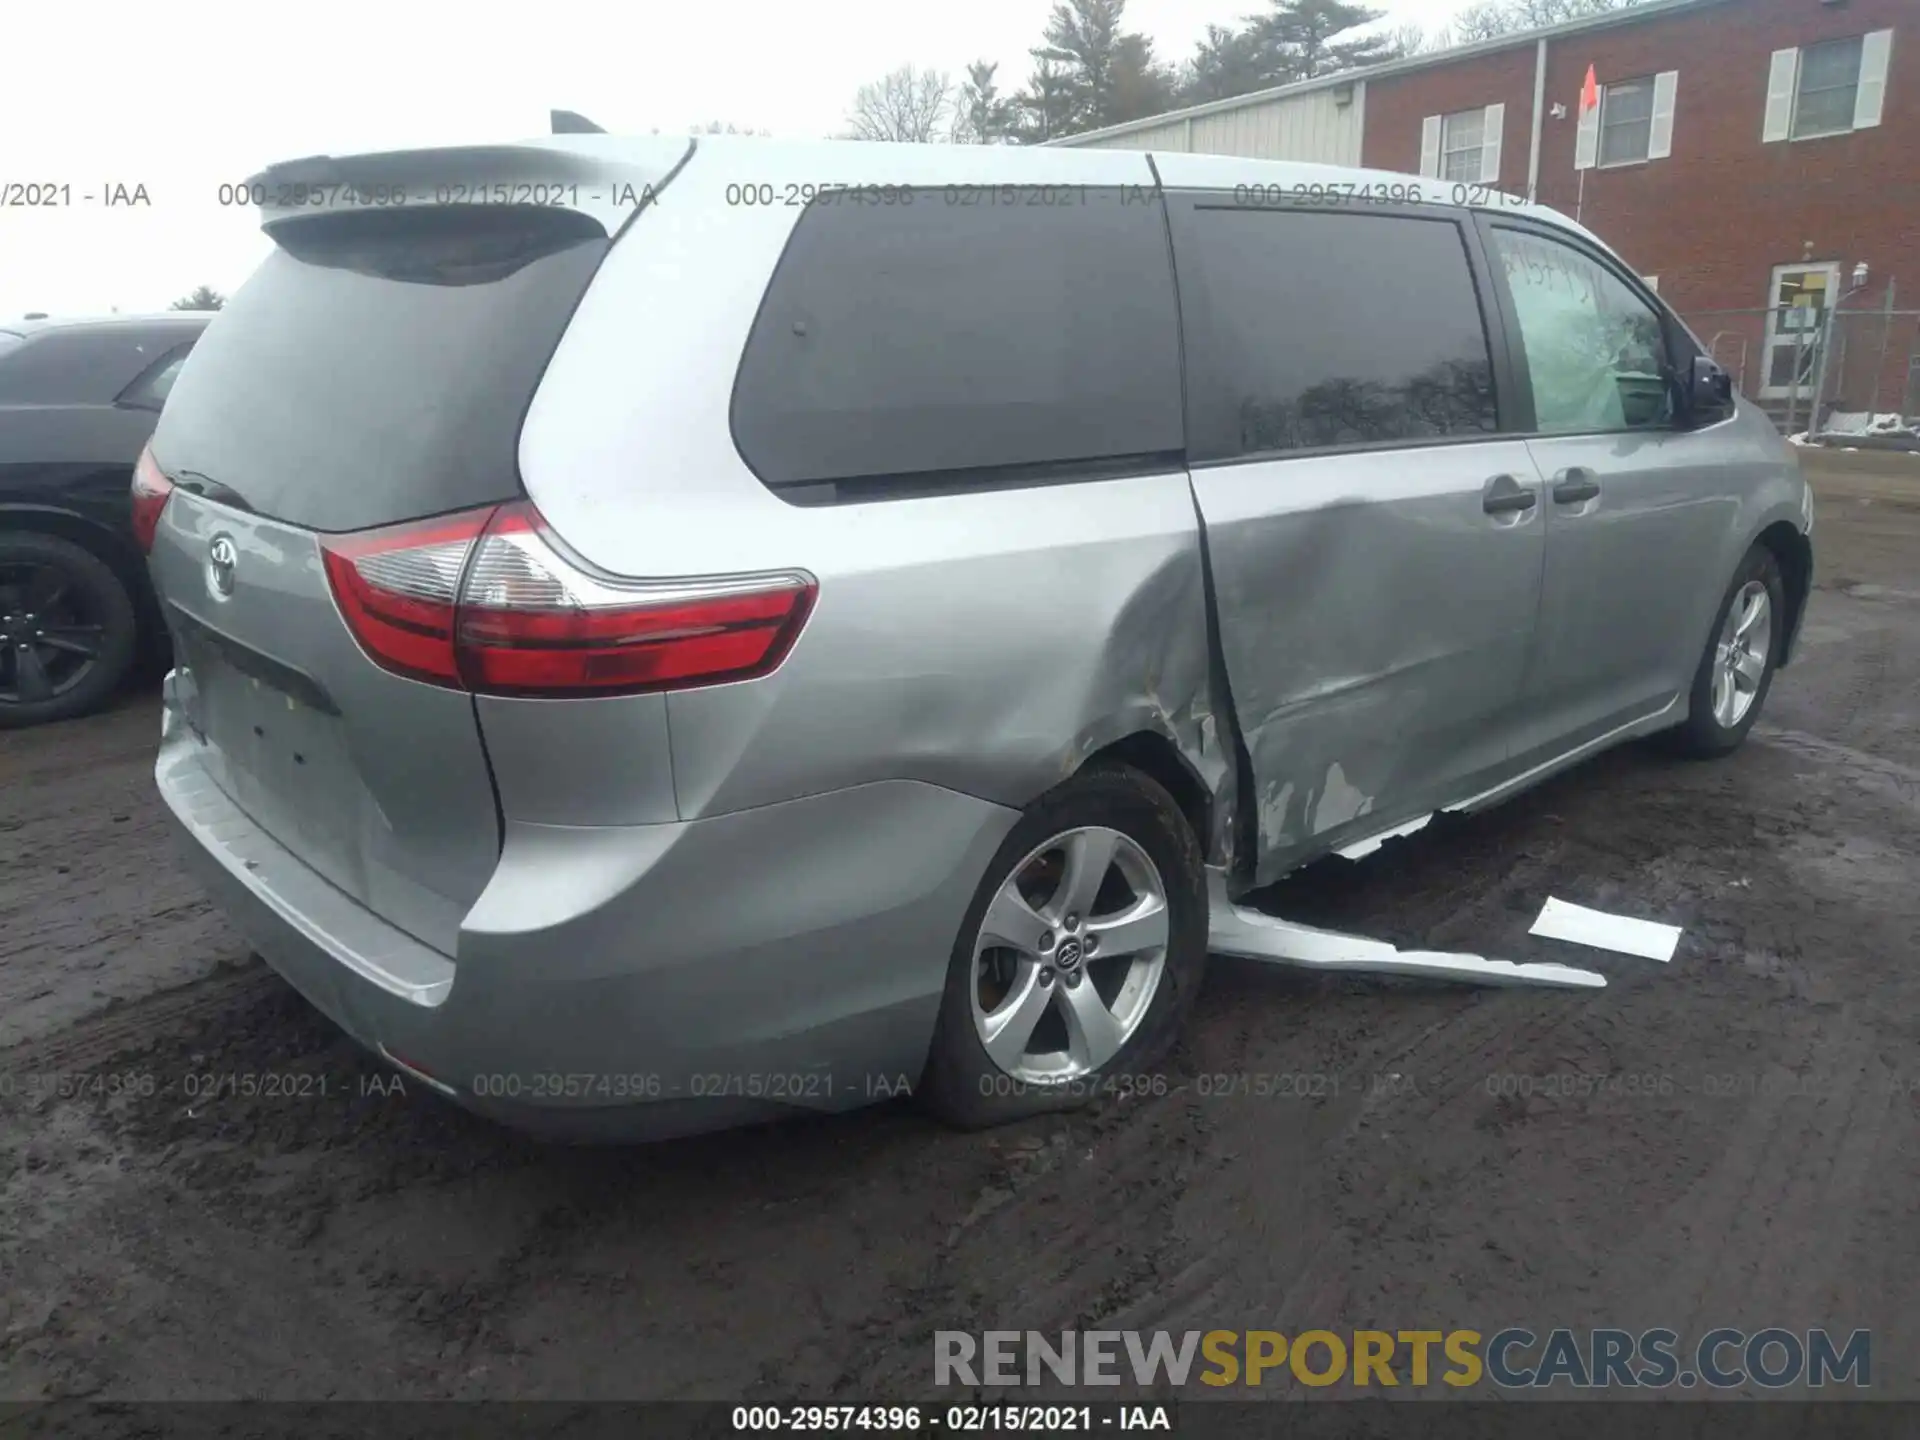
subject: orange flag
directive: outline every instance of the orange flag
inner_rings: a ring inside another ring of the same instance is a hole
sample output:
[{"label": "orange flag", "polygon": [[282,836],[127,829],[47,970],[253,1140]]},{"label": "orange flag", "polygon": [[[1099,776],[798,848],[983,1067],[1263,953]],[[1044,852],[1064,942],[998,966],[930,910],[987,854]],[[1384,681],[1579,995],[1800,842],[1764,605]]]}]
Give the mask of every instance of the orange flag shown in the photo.
[{"label": "orange flag", "polygon": [[1599,92],[1594,67],[1590,64],[1587,70],[1581,90],[1579,107],[1582,114],[1596,107],[1599,103]]}]

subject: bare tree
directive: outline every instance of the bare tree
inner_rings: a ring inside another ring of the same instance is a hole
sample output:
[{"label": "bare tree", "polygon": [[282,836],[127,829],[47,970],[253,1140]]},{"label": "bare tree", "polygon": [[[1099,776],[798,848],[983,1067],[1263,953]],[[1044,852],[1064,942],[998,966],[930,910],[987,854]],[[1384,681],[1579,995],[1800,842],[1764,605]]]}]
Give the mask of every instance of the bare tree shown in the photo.
[{"label": "bare tree", "polygon": [[1417,24],[1405,24],[1388,30],[1384,37],[1394,59],[1426,53],[1444,43],[1446,33],[1444,29],[1431,34]]},{"label": "bare tree", "polygon": [[895,141],[923,143],[945,137],[956,108],[954,88],[947,72],[917,68],[908,63],[879,80],[859,87],[849,120],[850,138],[872,141]]},{"label": "bare tree", "polygon": [[1567,21],[1629,8],[1644,0],[1478,0],[1461,11],[1440,37],[1441,45],[1458,45],[1493,39],[1508,34],[1545,27]]}]

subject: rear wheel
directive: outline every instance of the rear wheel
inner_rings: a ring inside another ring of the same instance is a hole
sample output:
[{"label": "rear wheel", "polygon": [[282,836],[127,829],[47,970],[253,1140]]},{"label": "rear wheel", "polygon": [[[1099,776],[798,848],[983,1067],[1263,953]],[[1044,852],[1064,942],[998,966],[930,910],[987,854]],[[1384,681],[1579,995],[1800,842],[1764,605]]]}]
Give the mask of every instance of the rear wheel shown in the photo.
[{"label": "rear wheel", "polygon": [[1203,865],[1197,841],[1177,805],[1161,786],[1132,769],[1095,768],[1063,784],[1034,804],[1002,845],[975,895],[953,949],[941,1013],[920,1093],[931,1109],[952,1123],[975,1129],[1075,1105],[1121,1087],[1169,1048],[1193,1002],[1204,969],[1207,928]]},{"label": "rear wheel", "polygon": [[1758,718],[1771,684],[1785,628],[1785,590],[1777,559],[1765,546],[1754,546],[1743,559],[1727,591],[1692,683],[1689,719],[1668,734],[1671,747],[1685,755],[1708,759],[1729,753],[1741,743]]},{"label": "rear wheel", "polygon": [[111,568],[91,551],[60,537],[28,532],[0,533],[0,728],[18,728],[78,716],[99,708],[113,695],[133,662],[138,624],[130,596]]}]

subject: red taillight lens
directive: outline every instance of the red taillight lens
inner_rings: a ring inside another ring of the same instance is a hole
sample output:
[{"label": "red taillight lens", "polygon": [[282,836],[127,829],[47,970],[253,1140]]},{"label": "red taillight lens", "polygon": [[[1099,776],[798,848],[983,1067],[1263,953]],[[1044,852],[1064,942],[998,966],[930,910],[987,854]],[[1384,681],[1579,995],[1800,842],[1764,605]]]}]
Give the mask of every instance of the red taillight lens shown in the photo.
[{"label": "red taillight lens", "polygon": [[812,606],[816,588],[810,577],[791,572],[684,582],[633,582],[594,575],[562,553],[531,504],[520,502],[460,516],[322,541],[324,563],[344,617],[372,659],[398,674],[484,693],[527,696],[582,696],[640,692],[752,678],[774,670],[790,650]]},{"label": "red taillight lens", "polygon": [[321,540],[322,558],[335,598],[347,623],[368,654],[385,669],[417,679],[456,687],[462,682],[454,651],[455,614],[461,580],[471,551],[495,510],[488,509]]},{"label": "red taillight lens", "polygon": [[143,554],[150,554],[162,514],[173,491],[173,485],[160,470],[149,449],[143,449],[134,470],[131,488],[131,520],[135,539]]}]

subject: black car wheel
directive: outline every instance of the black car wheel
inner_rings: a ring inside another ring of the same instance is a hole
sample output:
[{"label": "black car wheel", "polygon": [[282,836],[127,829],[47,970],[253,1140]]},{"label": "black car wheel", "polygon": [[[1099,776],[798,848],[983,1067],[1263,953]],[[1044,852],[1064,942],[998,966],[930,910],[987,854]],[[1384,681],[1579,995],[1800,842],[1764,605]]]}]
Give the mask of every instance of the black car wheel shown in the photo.
[{"label": "black car wheel", "polygon": [[0,728],[18,728],[83,715],[100,707],[115,693],[134,657],[137,635],[135,610],[125,587],[106,563],[85,548],[59,537],[28,532],[0,533]]}]

